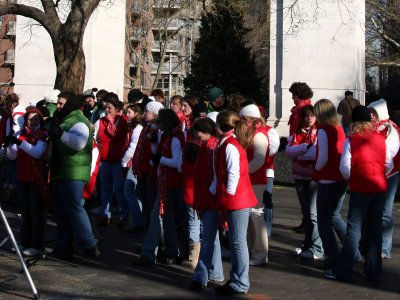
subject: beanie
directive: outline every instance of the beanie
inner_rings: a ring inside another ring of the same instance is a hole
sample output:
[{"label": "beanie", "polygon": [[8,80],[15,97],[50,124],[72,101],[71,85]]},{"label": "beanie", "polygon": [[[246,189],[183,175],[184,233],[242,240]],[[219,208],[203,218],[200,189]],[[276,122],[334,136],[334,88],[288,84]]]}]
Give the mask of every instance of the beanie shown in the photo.
[{"label": "beanie", "polygon": [[195,105],[193,109],[193,117],[195,118],[199,118],[206,117],[208,110],[207,105],[204,103],[199,103]]},{"label": "beanie", "polygon": [[257,118],[261,118],[261,114],[259,109],[257,105],[253,104],[249,104],[251,105],[244,106],[240,111],[240,116],[250,117]]},{"label": "beanie", "polygon": [[155,114],[158,115],[159,111],[159,110],[164,108],[162,104],[160,102],[156,101],[150,101],[146,106],[145,110],[146,110]]},{"label": "beanie", "polygon": [[384,99],[380,99],[371,103],[366,107],[371,108],[373,108],[376,112],[380,121],[389,119],[391,117],[389,117],[387,105],[385,100]]},{"label": "beanie", "polygon": [[128,102],[132,104],[140,100],[144,97],[144,94],[138,89],[131,89],[128,94]]},{"label": "beanie", "polygon": [[370,112],[368,108],[364,106],[358,106],[354,108],[352,112],[352,122],[369,122],[371,121],[371,117]]},{"label": "beanie", "polygon": [[83,96],[85,98],[86,98],[90,97],[95,98],[95,95],[92,89],[88,89],[84,91]]},{"label": "beanie", "polygon": [[209,89],[208,93],[208,97],[210,101],[214,101],[216,99],[220,96],[224,94],[224,91],[221,89],[217,87],[212,87],[214,88]]},{"label": "beanie", "polygon": [[46,100],[46,102],[55,103],[57,103],[58,99],[58,94],[59,96],[60,92],[58,89],[53,89],[55,90],[50,91],[44,95],[44,100]]}]

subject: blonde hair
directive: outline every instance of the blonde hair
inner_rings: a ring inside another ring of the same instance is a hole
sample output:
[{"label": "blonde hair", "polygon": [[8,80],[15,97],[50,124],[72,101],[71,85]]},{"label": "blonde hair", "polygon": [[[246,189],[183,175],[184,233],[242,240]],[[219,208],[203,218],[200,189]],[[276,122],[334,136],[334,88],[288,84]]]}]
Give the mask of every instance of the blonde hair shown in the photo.
[{"label": "blonde hair", "polygon": [[[254,133],[257,129],[257,125],[260,123],[265,126],[265,122],[264,118],[257,118],[245,116],[241,120],[237,126],[235,130],[235,133],[238,139],[244,148],[247,149],[249,148],[252,142]],[[249,121],[253,122],[252,123],[250,127],[249,129],[247,123]]]},{"label": "blonde hair", "polygon": [[372,122],[362,121],[358,121],[360,122],[355,122],[351,123],[351,129],[350,136],[352,136],[355,134],[365,135],[370,133],[374,131],[374,124],[373,126]]},{"label": "blonde hair", "polygon": [[339,125],[339,121],[335,106],[334,105],[330,100],[326,99],[321,99],[315,103],[314,107],[315,117],[316,115],[318,125],[327,126],[332,125],[330,126],[335,126]]}]

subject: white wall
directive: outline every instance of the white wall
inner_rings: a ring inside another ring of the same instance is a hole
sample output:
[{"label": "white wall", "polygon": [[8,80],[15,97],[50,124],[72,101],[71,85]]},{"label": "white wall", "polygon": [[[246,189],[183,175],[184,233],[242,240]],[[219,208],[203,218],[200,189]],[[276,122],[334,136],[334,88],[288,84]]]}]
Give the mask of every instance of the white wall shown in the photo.
[{"label": "white wall", "polygon": [[354,97],[364,103],[365,93],[365,39],[364,35],[365,19],[365,1],[350,0],[341,2],[324,0],[318,0],[319,9],[315,7],[316,0],[300,0],[290,16],[290,12],[288,8],[295,0],[271,1],[271,6],[270,98],[270,114],[269,123],[275,125],[282,136],[288,136],[288,128],[287,124],[293,104],[289,90],[290,85],[296,81],[305,82],[313,89],[314,95],[312,99],[313,104],[321,98],[330,99],[337,105],[343,97],[346,90],[354,91]]},{"label": "white wall", "polygon": [[[85,89],[94,87],[101,88],[117,93],[122,101],[123,94],[125,35],[125,0],[115,0],[113,6],[100,5],[91,17],[84,36],[84,48],[86,60],[86,70]],[[53,50],[49,34],[41,27],[34,26],[32,36],[27,29],[27,24],[33,21],[24,17],[17,16],[15,64],[15,92],[20,95],[21,101],[26,105],[31,99],[38,100],[42,99],[45,93],[53,89],[56,71]]]}]

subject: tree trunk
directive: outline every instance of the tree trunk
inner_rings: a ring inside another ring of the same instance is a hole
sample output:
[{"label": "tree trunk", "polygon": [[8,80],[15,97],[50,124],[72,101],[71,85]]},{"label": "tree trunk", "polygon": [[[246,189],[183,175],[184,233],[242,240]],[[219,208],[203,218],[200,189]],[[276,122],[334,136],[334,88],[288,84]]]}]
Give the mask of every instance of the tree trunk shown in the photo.
[{"label": "tree trunk", "polygon": [[57,72],[55,82],[55,88],[61,91],[69,91],[78,94],[82,93],[84,86],[86,69],[85,58],[82,42],[76,43],[67,38],[63,38],[53,42],[56,67]]}]

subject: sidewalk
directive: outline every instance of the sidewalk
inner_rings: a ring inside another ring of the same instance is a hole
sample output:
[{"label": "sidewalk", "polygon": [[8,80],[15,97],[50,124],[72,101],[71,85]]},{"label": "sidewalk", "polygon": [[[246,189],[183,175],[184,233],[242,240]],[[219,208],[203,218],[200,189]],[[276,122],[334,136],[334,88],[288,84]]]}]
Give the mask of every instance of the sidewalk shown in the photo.
[{"label": "sidewalk", "polygon": [[[74,259],[75,267],[50,260],[41,260],[29,269],[41,299],[185,299],[216,298],[212,288],[206,288],[200,293],[190,292],[187,287],[191,280],[191,270],[175,265],[162,265],[131,267],[130,264],[134,256],[134,249],[141,245],[144,235],[121,232],[115,221],[111,227],[98,228],[104,240],[100,248],[102,253],[96,263],[91,264],[85,263],[79,258]],[[382,277],[380,283],[370,283],[363,279],[362,264],[356,265],[353,284],[343,283],[324,279],[322,271],[315,268],[312,263],[290,255],[291,250],[299,246],[303,235],[292,232],[291,228],[300,223],[300,209],[294,188],[286,187],[276,187],[273,192],[274,206],[274,221],[272,237],[270,241],[269,263],[262,267],[250,267],[250,275],[251,287],[248,295],[240,297],[247,299],[333,299],[337,300],[350,299],[400,299],[400,205],[396,204],[394,210],[395,223],[392,259],[384,260]],[[23,274],[17,272],[21,269],[16,255],[0,248],[0,299],[30,299],[32,295],[29,285]],[[8,220],[16,236],[18,235],[19,219],[8,212]],[[49,223],[48,241],[55,237],[55,223]],[[3,225],[0,225],[0,242],[7,236]],[[227,279],[230,267],[229,262],[224,262],[224,270]],[[347,200],[346,206],[342,211],[343,216],[347,215]],[[11,248],[10,244],[6,243],[5,248]]]}]

